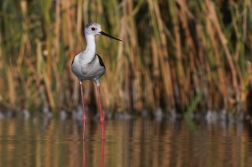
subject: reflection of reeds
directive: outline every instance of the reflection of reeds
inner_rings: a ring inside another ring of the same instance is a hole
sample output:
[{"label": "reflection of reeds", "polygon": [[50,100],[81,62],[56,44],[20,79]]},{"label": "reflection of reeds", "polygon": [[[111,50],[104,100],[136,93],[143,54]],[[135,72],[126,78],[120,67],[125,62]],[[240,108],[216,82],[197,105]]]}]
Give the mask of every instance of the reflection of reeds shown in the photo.
[{"label": "reflection of reeds", "polygon": [[[247,1],[225,1],[218,3],[209,0],[201,1],[191,1],[179,0],[166,2],[155,0],[140,1],[126,0],[121,2],[115,1],[91,1],[81,0],[55,1],[47,0],[42,2],[21,0],[19,4],[5,0],[2,4],[0,14],[0,43],[0,97],[2,105],[15,108],[18,106],[26,108],[47,107],[71,110],[79,103],[79,94],[78,81],[71,72],[70,67],[74,55],[85,49],[85,42],[83,34],[83,26],[90,21],[95,21],[100,23],[104,31],[122,39],[124,43],[118,43],[104,37],[99,37],[97,51],[102,57],[106,65],[106,74],[102,78],[102,96],[104,103],[104,108],[119,111],[140,111],[144,108],[152,110],[161,107],[169,112],[175,109],[185,111],[195,99],[201,90],[203,96],[196,105],[201,109],[239,109],[245,100],[248,93],[246,87],[250,82],[245,62],[250,60],[252,35],[250,25],[252,21],[251,12],[251,3]],[[85,98],[88,106],[98,103],[93,100],[96,95],[92,82],[84,81]]]},{"label": "reflection of reeds", "polygon": [[84,152],[82,149],[82,123],[72,119],[63,120],[43,118],[43,119],[38,118],[25,120],[21,119],[5,119],[0,121],[0,134],[1,138],[0,149],[0,165],[5,167],[20,166],[32,167],[37,166],[60,166],[64,167],[81,166],[84,157],[86,159],[85,166],[98,166],[104,158],[104,166],[127,166],[136,167],[143,166],[147,167],[174,166],[215,166],[219,167],[232,165],[237,166],[251,166],[251,139],[250,135],[251,127],[250,123],[239,122],[230,124],[223,122],[208,122],[207,124],[203,121],[194,122],[196,126],[194,130],[184,121],[163,121],[159,122],[146,119],[118,120],[111,120],[106,123],[106,139],[104,149],[104,156],[100,156],[102,148],[100,122],[87,121],[86,138]]}]

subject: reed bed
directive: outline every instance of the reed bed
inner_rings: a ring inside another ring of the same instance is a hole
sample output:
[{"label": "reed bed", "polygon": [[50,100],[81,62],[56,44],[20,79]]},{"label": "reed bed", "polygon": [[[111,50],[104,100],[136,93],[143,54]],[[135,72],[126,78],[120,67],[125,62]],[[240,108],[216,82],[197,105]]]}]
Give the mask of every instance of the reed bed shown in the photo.
[{"label": "reed bed", "polygon": [[[50,108],[57,112],[59,108],[72,112],[80,103],[78,80],[72,73],[70,68],[73,57],[78,53],[85,49],[85,38],[82,30],[88,22],[92,21],[100,23],[103,30],[123,40],[123,42],[116,42],[104,37],[98,37],[97,53],[101,55],[106,66],[106,73],[101,80],[101,94],[105,110],[109,112],[140,112],[144,109],[154,113],[160,108],[167,113],[193,111],[204,112],[208,110],[220,110],[245,112],[250,109],[252,77],[251,72],[252,38],[252,8],[251,1],[247,0],[238,1],[228,0],[213,1],[209,0],[188,1],[184,0],[141,0],[137,1],[129,0],[112,0],[106,1],[98,0],[92,1],[82,0],[4,0],[0,2],[0,100],[1,106],[14,109],[21,108],[35,109]],[[83,82],[86,104],[91,108],[97,106],[95,84],[91,81]]]}]

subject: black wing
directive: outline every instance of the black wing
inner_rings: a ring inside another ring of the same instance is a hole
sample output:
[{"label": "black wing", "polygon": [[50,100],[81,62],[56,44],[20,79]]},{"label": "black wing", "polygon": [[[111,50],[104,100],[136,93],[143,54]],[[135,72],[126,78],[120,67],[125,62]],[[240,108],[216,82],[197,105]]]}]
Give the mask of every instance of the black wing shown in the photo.
[{"label": "black wing", "polygon": [[98,54],[96,54],[99,59],[99,64],[105,68],[105,66],[101,58]]}]

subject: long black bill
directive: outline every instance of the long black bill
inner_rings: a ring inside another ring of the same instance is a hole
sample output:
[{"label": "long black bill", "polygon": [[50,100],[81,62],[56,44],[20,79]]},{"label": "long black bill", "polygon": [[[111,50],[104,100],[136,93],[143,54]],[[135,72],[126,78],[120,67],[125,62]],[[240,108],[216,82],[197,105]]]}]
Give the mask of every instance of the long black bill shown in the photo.
[{"label": "long black bill", "polygon": [[108,34],[102,31],[101,30],[100,34],[111,38],[119,41],[123,41],[121,40],[116,38],[112,36],[111,36]]}]

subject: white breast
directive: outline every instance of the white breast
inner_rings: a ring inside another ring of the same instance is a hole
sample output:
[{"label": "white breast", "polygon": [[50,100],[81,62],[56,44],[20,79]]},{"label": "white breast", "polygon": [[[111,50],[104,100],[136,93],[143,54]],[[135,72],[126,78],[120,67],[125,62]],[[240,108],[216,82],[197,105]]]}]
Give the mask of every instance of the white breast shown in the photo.
[{"label": "white breast", "polygon": [[87,80],[92,80],[96,81],[100,79],[100,78],[105,72],[105,67],[100,65],[98,56],[94,55],[93,59],[89,60],[89,62],[85,59],[85,55],[81,54],[76,55],[74,59],[71,67],[72,71],[77,77],[80,81]]}]

